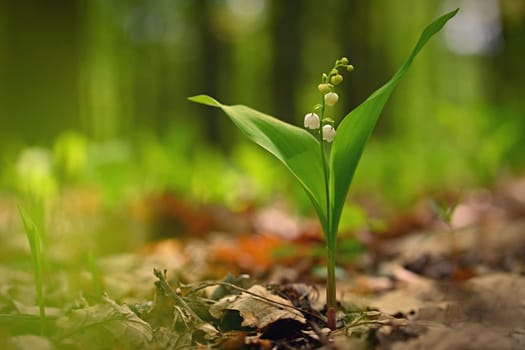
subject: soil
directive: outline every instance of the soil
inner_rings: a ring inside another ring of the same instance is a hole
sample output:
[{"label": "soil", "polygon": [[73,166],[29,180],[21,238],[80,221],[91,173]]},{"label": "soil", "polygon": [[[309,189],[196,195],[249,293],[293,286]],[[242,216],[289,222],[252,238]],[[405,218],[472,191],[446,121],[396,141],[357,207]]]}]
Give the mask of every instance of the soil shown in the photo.
[{"label": "soil", "polygon": [[[250,208],[240,214],[216,207],[193,207],[165,194],[132,206],[123,220],[148,227],[152,234],[149,241],[135,245],[141,249],[102,254],[91,267],[76,265],[68,270],[63,266],[82,255],[75,236],[47,245],[47,253],[57,251],[50,260],[61,273],[47,277],[46,334],[39,335],[39,319],[31,270],[18,268],[20,251],[28,252],[23,240],[6,238],[16,212],[9,201],[1,203],[6,210],[0,216],[3,250],[0,296],[0,346],[10,349],[112,348],[177,349],[200,348],[243,349],[525,349],[525,180],[507,182],[491,191],[481,190],[469,192],[457,205],[450,221],[446,223],[421,208],[393,216],[381,234],[365,228],[352,234],[357,251],[352,258],[341,258],[338,267],[338,329],[331,331],[326,327],[322,238],[316,221],[296,218],[279,205],[261,209]],[[86,221],[85,209],[70,208],[68,223]],[[166,232],[165,227],[177,227],[183,234]],[[192,223],[204,216],[203,226]]]}]

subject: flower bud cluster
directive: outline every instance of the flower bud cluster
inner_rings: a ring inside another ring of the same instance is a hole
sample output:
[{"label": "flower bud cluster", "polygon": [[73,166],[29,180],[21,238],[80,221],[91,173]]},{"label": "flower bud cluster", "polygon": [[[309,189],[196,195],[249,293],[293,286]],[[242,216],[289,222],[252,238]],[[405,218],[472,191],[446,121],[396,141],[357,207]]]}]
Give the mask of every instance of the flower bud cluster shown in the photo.
[{"label": "flower bud cluster", "polygon": [[[323,73],[322,75],[321,82],[318,86],[318,90],[325,95],[329,93],[335,93],[335,87],[343,82],[343,76],[339,72],[340,67],[350,72],[354,69],[353,65],[349,64],[348,58],[344,57],[336,61],[333,68],[330,70],[329,74]],[[338,101],[336,100],[334,103]]]},{"label": "flower bud cluster", "polygon": [[[322,109],[323,115],[325,106],[332,107],[338,102],[339,98],[338,94],[335,91],[335,87],[343,82],[343,76],[339,73],[339,69],[342,68],[349,72],[350,72],[355,68],[351,65],[346,57],[342,57],[341,59],[336,60],[335,64],[328,74],[322,73],[321,82],[318,86],[318,91],[323,94],[323,105],[319,105]],[[317,130],[322,126],[321,135],[323,140],[327,142],[332,142],[336,133],[333,120],[326,118],[321,121],[320,117],[315,113],[309,113],[305,115],[304,122],[305,129]]]}]

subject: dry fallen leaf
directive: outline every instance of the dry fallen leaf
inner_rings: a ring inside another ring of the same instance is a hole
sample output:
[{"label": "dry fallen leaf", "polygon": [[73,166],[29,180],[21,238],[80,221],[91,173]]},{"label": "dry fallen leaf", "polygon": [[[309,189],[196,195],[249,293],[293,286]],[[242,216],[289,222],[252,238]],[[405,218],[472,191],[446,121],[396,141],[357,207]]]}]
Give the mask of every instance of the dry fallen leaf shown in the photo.
[{"label": "dry fallen leaf", "polygon": [[58,338],[65,344],[73,343],[78,344],[81,348],[100,349],[110,348],[117,345],[131,347],[140,347],[150,342],[153,337],[153,332],[151,327],[148,323],[141,319],[126,305],[120,305],[105,295],[102,303],[84,308],[76,309],[72,310],[57,320]]},{"label": "dry fallen leaf", "polygon": [[301,312],[294,308],[290,301],[273,294],[264,287],[260,285],[253,285],[248,291],[238,295],[232,295],[222,298],[210,307],[210,314],[215,318],[220,319],[226,310],[237,310],[243,319],[241,326],[262,329],[279,320],[290,319],[306,324],[306,320]]}]

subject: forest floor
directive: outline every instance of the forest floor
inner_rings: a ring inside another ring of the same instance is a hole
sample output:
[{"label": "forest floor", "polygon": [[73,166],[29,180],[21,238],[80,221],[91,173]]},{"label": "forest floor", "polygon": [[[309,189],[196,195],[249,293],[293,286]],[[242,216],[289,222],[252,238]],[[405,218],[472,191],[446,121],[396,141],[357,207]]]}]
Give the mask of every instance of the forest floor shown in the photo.
[{"label": "forest floor", "polygon": [[[338,266],[338,330],[326,329],[324,310],[324,254],[321,232],[315,220],[298,219],[278,205],[267,208],[250,208],[239,214],[217,207],[193,207],[168,194],[138,201],[121,212],[117,219],[100,219],[98,201],[87,191],[74,191],[63,196],[54,207],[61,208],[48,219],[55,230],[46,229],[42,244],[45,311],[44,329],[41,328],[28,245],[17,218],[16,205],[12,199],[2,199],[0,215],[0,348],[5,349],[214,349],[525,349],[525,183],[524,179],[505,182],[491,190],[475,190],[464,194],[456,207],[449,226],[437,219],[426,202],[419,203],[407,213],[390,215],[380,233],[365,228],[340,238],[353,242],[341,256]],[[144,241],[143,232],[150,232],[150,238]]]}]

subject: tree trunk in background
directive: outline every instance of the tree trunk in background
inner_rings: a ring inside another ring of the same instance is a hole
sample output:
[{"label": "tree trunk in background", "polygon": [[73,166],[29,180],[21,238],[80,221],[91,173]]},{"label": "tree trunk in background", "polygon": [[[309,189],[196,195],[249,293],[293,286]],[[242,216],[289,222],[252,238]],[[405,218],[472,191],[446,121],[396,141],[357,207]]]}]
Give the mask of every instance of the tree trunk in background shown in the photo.
[{"label": "tree trunk in background", "polygon": [[[503,124],[509,125],[508,117],[517,116],[516,124],[519,130],[515,130],[518,139],[523,140],[525,133],[525,71],[524,67],[525,47],[525,2],[508,0],[501,2],[500,6],[501,10],[502,30],[502,49],[500,53],[493,57],[487,70],[493,83],[487,83],[492,100],[491,105],[495,106],[498,114],[495,124],[495,128],[499,128]],[[514,145],[508,160],[512,163],[523,163],[523,143],[519,142]]]},{"label": "tree trunk in background", "polygon": [[356,70],[349,74],[345,74],[345,83],[340,86],[341,92],[345,97],[342,101],[345,105],[344,110],[347,111],[352,109],[361,103],[374,91],[379,87],[379,83],[385,81],[391,72],[388,71],[389,63],[389,55],[371,41],[372,23],[372,17],[379,16],[372,11],[370,0],[362,0],[360,1],[343,1],[338,3],[337,18],[337,37],[341,40],[340,44],[342,48],[343,55],[349,58],[350,63],[354,65]]},{"label": "tree trunk in background", "polygon": [[80,124],[77,118],[78,110],[77,98],[78,40],[78,21],[75,1],[49,1],[31,0],[29,1],[8,1],[1,4],[2,15],[0,29],[3,39],[0,43],[1,58],[0,103],[0,118],[2,122],[0,133],[0,138],[4,144],[20,138],[31,143],[51,141],[62,130],[76,127]]},{"label": "tree trunk in background", "polygon": [[306,59],[301,55],[302,43],[303,38],[308,33],[301,33],[300,28],[300,23],[302,15],[302,6],[295,1],[288,1],[270,0],[269,7],[270,16],[269,20],[273,38],[273,47],[274,55],[273,60],[272,95],[272,100],[274,104],[272,108],[271,113],[281,119],[290,122],[296,120],[297,111],[294,102],[295,93],[299,90],[299,81],[298,77],[301,59]]},{"label": "tree trunk in background", "polygon": [[[200,76],[200,85],[203,89],[202,93],[212,96],[222,102],[227,102],[228,86],[228,80],[231,70],[231,48],[219,39],[213,20],[214,11],[212,2],[205,0],[200,0],[195,3],[193,16],[195,27],[199,30],[200,38],[201,55],[199,56],[200,62],[195,62],[194,68],[196,75]],[[230,143],[224,132],[220,131],[224,129],[225,122],[227,122],[218,109],[212,108],[207,108],[203,114],[205,114],[205,130],[207,139],[211,143],[217,143],[223,145]],[[196,73],[200,70],[200,74]]]}]

